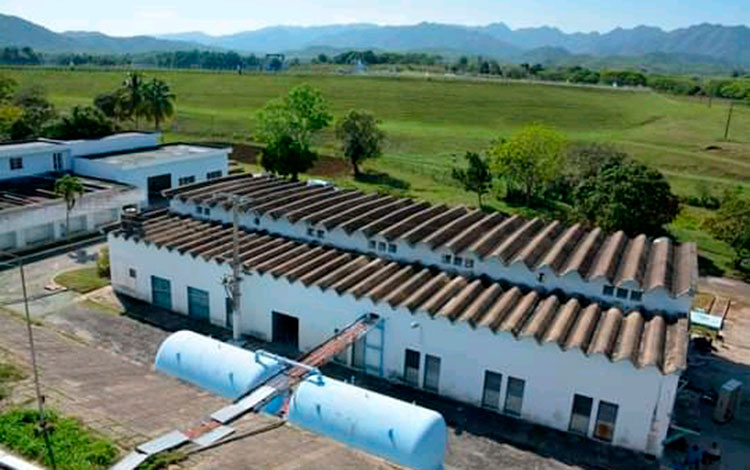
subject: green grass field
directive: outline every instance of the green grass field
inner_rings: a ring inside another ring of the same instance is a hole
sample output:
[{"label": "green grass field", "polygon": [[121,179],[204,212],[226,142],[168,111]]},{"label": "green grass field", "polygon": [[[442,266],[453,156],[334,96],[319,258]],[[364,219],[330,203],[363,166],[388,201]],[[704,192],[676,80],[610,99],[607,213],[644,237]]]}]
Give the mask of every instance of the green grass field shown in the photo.
[{"label": "green grass field", "polygon": [[[169,81],[177,95],[177,115],[167,127],[167,140],[223,139],[238,142],[252,140],[254,113],[270,99],[284,94],[293,86],[307,82],[322,90],[336,117],[355,107],[374,111],[389,137],[384,157],[367,165],[369,170],[386,174],[370,183],[353,182],[349,177],[338,177],[336,182],[372,189],[386,189],[431,200],[474,204],[474,198],[458,190],[445,176],[456,155],[469,150],[484,150],[494,138],[506,136],[527,123],[542,122],[556,127],[572,141],[594,141],[614,143],[632,155],[660,169],[668,176],[676,194],[693,195],[701,184],[717,193],[739,184],[750,192],[750,106],[735,106],[729,141],[723,140],[728,104],[715,100],[709,108],[707,101],[648,92],[441,78],[396,78],[315,74],[243,75],[224,73],[158,71],[146,73]],[[37,83],[47,88],[53,101],[61,108],[90,103],[95,94],[113,89],[122,81],[124,71],[1,70],[24,84]],[[702,253],[721,269],[728,268],[732,250],[701,231],[700,223],[706,212],[688,208],[671,229],[678,238],[698,240]],[[331,129],[319,135],[315,144],[325,153],[337,152]],[[504,210],[518,210],[496,200],[489,205]]]}]

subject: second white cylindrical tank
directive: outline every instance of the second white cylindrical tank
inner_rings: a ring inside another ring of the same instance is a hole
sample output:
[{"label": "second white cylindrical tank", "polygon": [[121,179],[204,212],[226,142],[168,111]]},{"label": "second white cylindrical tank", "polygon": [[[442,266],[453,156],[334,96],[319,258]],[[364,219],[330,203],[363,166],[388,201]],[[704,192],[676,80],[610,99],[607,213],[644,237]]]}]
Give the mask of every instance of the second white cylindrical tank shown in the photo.
[{"label": "second white cylindrical tank", "polygon": [[443,417],[437,412],[360,388],[349,384],[318,375],[308,378],[298,386],[290,401],[289,418],[291,422],[305,429],[328,436],[343,443],[382,457],[400,465],[421,470],[442,470],[447,443],[447,429]]},{"label": "second white cylindrical tank", "polygon": [[270,357],[227,344],[217,340],[189,331],[179,331],[169,336],[160,347],[155,360],[155,366],[158,371],[178,378],[226,398],[235,399],[257,386],[281,368],[281,364]]}]

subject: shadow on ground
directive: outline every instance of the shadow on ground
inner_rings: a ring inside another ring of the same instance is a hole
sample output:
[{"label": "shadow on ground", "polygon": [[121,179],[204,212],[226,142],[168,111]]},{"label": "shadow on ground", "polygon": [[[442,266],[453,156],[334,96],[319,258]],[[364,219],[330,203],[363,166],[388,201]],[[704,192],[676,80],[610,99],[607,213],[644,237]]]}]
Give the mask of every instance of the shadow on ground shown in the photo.
[{"label": "shadow on ground", "polygon": [[396,178],[384,172],[369,172],[367,173],[362,173],[355,177],[356,181],[367,184],[386,186],[393,189],[402,190],[408,190],[411,184],[406,181]]}]

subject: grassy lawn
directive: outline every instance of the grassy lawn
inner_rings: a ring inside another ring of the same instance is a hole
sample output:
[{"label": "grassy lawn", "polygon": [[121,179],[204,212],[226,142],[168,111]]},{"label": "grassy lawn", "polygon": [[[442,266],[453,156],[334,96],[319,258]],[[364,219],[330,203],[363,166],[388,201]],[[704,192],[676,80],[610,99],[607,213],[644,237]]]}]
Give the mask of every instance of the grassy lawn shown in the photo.
[{"label": "grassy lawn", "polygon": [[[166,140],[229,140],[239,142],[252,140],[255,112],[270,99],[284,94],[293,86],[307,82],[321,89],[337,118],[353,107],[375,112],[388,136],[384,157],[365,167],[379,176],[366,181],[354,181],[348,174],[332,177],[339,184],[444,202],[474,204],[473,196],[465,194],[445,177],[456,156],[468,150],[481,151],[495,138],[507,136],[527,123],[542,122],[556,127],[572,141],[611,142],[664,172],[678,195],[694,195],[700,185],[717,194],[737,185],[750,192],[750,106],[735,106],[729,142],[722,140],[728,105],[715,99],[710,108],[705,101],[648,92],[487,81],[451,80],[440,76],[399,78],[290,73],[273,75],[172,71],[146,72],[169,81],[177,95],[177,114],[166,129]],[[26,69],[0,70],[24,84],[38,84],[48,88],[52,100],[61,108],[90,103],[94,95],[120,85],[124,72]],[[690,208],[669,228],[679,240],[697,240],[702,255],[719,270],[729,269],[730,249],[712,238],[701,227],[704,212]],[[314,143],[323,153],[336,154],[336,144],[332,129],[325,130]],[[514,212],[534,212],[488,197],[489,208]]]},{"label": "grassy lawn", "polygon": [[54,281],[61,285],[79,293],[87,293],[108,285],[110,280],[99,275],[96,267],[88,267],[61,273],[55,277]]},{"label": "grassy lawn", "polygon": [[[53,411],[47,411],[51,431],[50,439],[58,470],[104,470],[112,464],[117,456],[118,450],[114,444],[85,427],[77,420],[61,416]],[[11,409],[0,413],[0,444],[12,451],[24,457],[38,461],[49,466],[45,444],[42,436],[38,429],[38,412],[30,409]]]}]

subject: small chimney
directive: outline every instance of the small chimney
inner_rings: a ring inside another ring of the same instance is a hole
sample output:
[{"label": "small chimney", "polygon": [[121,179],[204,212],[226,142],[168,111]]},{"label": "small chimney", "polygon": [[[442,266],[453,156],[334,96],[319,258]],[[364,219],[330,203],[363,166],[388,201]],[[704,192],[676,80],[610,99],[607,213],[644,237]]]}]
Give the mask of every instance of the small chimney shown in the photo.
[{"label": "small chimney", "polygon": [[134,205],[123,206],[121,217],[121,227],[126,237],[134,236],[138,237],[142,236],[143,221],[138,207]]}]

